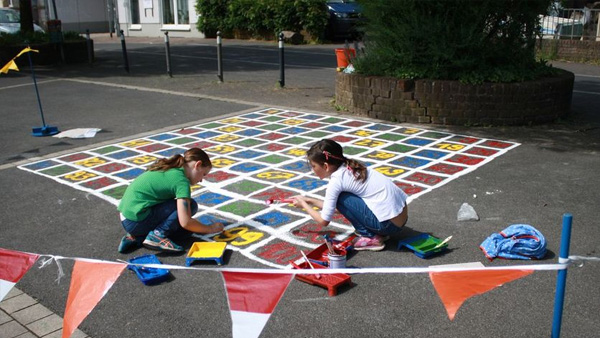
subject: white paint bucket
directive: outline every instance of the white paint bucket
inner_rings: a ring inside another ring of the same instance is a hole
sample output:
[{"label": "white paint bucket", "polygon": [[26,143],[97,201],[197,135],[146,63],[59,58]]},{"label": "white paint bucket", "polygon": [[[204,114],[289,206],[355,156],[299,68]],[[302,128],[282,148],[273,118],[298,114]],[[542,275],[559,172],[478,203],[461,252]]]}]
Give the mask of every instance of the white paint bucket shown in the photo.
[{"label": "white paint bucket", "polygon": [[346,268],[346,256],[345,254],[341,255],[338,255],[328,254],[329,266],[329,268],[335,269],[342,268]]}]

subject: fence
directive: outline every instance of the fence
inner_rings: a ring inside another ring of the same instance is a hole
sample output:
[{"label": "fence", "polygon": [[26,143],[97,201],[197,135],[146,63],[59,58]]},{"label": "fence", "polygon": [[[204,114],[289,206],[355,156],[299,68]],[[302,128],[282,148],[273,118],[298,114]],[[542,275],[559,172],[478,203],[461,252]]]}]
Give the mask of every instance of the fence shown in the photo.
[{"label": "fence", "polygon": [[600,8],[589,8],[585,7],[579,9],[569,8],[555,9],[545,16],[540,16],[541,28],[541,37],[544,39],[566,39],[585,40],[600,41],[600,27],[599,22]]}]

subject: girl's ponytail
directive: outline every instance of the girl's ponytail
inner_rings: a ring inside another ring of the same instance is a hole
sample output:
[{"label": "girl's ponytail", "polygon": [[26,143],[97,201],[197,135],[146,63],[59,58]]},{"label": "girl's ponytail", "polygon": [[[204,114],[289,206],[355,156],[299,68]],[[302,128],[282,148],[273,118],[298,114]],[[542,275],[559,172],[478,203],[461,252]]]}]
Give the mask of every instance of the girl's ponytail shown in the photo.
[{"label": "girl's ponytail", "polygon": [[165,171],[174,168],[178,168],[182,167],[185,163],[193,161],[200,161],[202,167],[212,167],[212,164],[207,154],[202,150],[198,148],[192,148],[185,151],[184,155],[178,154],[172,156],[168,158],[163,158],[158,160],[148,167],[148,171]]}]

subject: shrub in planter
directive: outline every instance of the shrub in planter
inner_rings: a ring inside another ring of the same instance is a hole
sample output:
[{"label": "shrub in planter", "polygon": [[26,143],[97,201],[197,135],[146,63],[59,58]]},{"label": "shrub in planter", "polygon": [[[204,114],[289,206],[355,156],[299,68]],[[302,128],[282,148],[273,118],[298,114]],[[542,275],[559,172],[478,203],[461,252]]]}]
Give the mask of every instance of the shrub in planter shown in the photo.
[{"label": "shrub in planter", "polygon": [[[12,34],[0,33],[0,64],[4,65],[13,58],[24,48],[28,46],[39,51],[39,53],[31,52],[32,62],[37,65],[51,65],[61,62],[61,55],[60,46],[55,43],[51,43],[49,34],[40,32],[26,33],[19,32]],[[63,48],[66,63],[79,63],[88,61],[87,46],[87,40],[81,36],[76,32],[68,31],[63,33]],[[28,58],[22,56],[15,61],[19,67],[28,66]],[[92,45],[92,58],[93,56],[93,41],[91,41]]]}]

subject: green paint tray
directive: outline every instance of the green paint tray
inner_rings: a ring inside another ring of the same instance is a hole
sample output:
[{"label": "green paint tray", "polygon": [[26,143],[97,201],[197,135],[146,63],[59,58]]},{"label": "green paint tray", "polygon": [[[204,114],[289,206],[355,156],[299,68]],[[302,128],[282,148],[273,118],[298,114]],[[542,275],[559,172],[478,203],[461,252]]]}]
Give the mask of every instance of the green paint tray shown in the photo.
[{"label": "green paint tray", "polygon": [[440,246],[435,248],[442,240],[433,236],[426,234],[420,234],[420,235],[399,241],[398,245],[398,249],[405,247],[413,251],[415,255],[421,258],[428,258],[434,255],[439,254],[447,250],[448,243],[445,243]]}]

